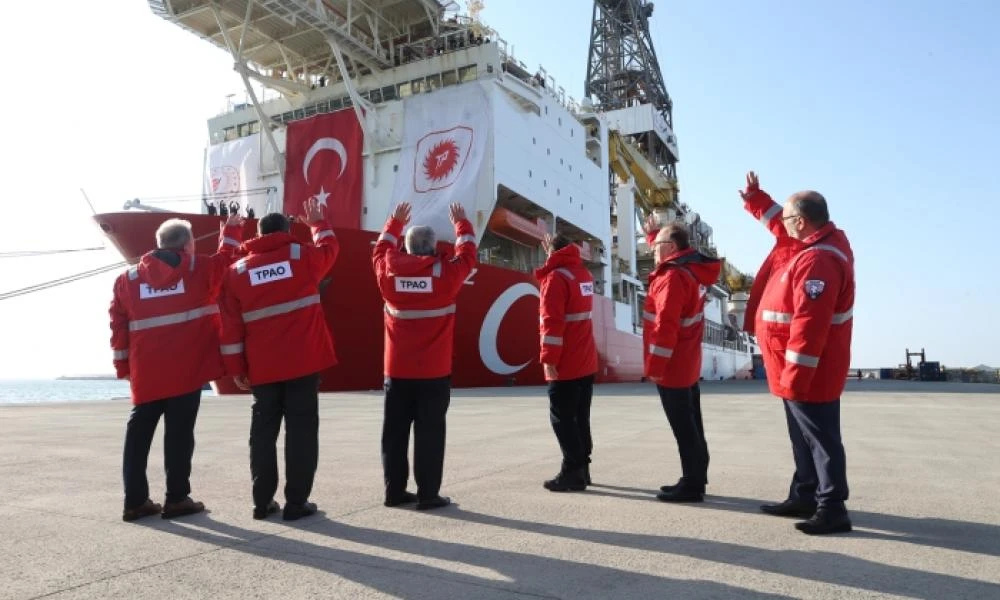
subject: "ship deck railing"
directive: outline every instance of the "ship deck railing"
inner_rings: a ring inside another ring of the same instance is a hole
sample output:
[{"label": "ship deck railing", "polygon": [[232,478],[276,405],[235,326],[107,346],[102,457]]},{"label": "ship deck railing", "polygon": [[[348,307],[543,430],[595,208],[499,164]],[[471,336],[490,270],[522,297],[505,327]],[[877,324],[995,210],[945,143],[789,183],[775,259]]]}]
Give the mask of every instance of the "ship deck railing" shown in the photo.
[{"label": "ship deck railing", "polygon": [[[572,96],[567,96],[563,87],[558,85],[554,77],[548,74],[546,70],[540,65],[535,74],[531,75],[530,70],[524,62],[517,59],[512,45],[508,46],[506,40],[496,35],[502,65],[515,66],[519,69],[502,69],[535,88],[547,93],[555,99],[565,108],[575,114],[580,112],[580,105]],[[491,30],[495,34],[495,30]]]}]

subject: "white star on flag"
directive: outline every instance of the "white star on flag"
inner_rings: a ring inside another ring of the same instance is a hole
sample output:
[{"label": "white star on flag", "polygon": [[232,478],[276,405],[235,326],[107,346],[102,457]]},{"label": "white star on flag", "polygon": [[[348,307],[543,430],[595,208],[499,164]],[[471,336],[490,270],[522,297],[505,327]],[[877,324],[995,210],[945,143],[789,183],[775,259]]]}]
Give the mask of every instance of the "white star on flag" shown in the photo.
[{"label": "white star on flag", "polygon": [[326,192],[322,185],[319,193],[315,195],[315,197],[319,204],[325,208],[327,205],[327,199],[331,194]]}]

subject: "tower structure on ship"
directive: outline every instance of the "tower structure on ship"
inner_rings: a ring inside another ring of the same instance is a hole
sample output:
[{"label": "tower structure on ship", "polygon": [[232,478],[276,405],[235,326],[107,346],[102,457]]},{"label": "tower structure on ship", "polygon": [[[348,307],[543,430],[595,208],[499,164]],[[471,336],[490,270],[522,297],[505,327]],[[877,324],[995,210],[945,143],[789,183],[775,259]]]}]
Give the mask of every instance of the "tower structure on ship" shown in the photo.
[{"label": "tower structure on ship", "polygon": [[676,186],[676,164],[678,160],[675,137],[673,138],[672,102],[664,82],[650,35],[649,21],[653,11],[653,3],[646,0],[595,0],[594,4],[587,72],[584,97],[589,98],[597,111],[606,112],[643,104],[652,105],[670,133],[666,143],[652,130],[637,133],[630,136],[642,153],[665,177]]}]

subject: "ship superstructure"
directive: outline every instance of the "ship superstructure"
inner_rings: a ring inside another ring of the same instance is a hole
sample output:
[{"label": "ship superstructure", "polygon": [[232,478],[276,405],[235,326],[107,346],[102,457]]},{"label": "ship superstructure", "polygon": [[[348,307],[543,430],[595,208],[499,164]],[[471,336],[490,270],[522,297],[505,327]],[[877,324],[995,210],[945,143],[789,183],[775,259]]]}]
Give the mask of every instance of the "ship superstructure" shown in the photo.
[{"label": "ship superstructure", "polygon": [[[344,185],[348,162],[364,179],[356,194],[329,202],[356,202],[356,219],[339,225],[358,234],[337,232],[344,241],[357,237],[358,256],[342,253],[352,264],[335,267],[332,278],[336,288],[339,268],[352,280],[367,277],[367,247],[397,201],[427,199],[451,185],[465,186],[460,198],[477,228],[481,266],[460,298],[456,352],[472,351],[467,379],[456,374],[457,384],[538,383],[537,332],[529,337],[511,321],[537,311],[537,285],[530,272],[545,260],[539,244],[545,233],[564,232],[579,244],[602,300],[594,316],[604,381],[641,378],[641,307],[649,253],[637,230],[637,219],[654,212],[662,221],[678,219],[689,223],[698,248],[712,254],[711,228],[679,200],[675,165],[678,155],[670,102],[647,32],[653,5],[643,0],[596,0],[585,100],[578,104],[543,67],[529,68],[500,34],[477,19],[483,3],[472,1],[468,17],[437,0],[148,0],[154,12],[230,53],[246,87],[248,101],[210,119],[201,216],[207,224],[233,209],[256,217],[273,210],[289,212],[288,188],[326,200],[334,187]],[[749,375],[753,341],[737,331],[727,280],[714,287],[706,311],[705,374],[706,378]],[[109,236],[129,259],[148,242],[132,238],[137,223],[161,222],[167,213],[131,213],[97,216]],[[359,156],[352,158],[337,133],[306,140],[306,153],[297,150],[313,124],[328,121],[350,115],[349,126],[360,130]],[[356,308],[355,300],[331,297],[327,314],[336,337],[345,335],[333,314],[350,304],[353,315],[372,312],[367,344],[381,346],[379,312]],[[360,376],[336,389],[369,387]],[[335,174],[316,172],[324,153]],[[356,303],[372,302],[370,289],[357,292]],[[133,231],[127,236],[118,222],[131,217]],[[463,324],[462,298],[469,306]],[[463,171],[466,159],[478,167]]]}]

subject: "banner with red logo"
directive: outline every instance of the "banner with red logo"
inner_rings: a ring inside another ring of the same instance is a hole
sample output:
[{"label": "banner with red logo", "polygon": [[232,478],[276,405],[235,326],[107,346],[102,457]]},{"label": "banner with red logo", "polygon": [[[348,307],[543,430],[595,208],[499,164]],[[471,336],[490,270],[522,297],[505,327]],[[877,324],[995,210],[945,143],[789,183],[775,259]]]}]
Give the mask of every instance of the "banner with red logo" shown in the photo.
[{"label": "banner with red logo", "polygon": [[302,215],[302,203],[313,196],[326,208],[326,216],[332,226],[357,229],[361,227],[363,184],[363,131],[352,108],[336,112],[317,115],[308,119],[290,122],[287,129],[284,212],[289,215]]},{"label": "banner with red logo", "polygon": [[410,225],[428,225],[434,228],[439,240],[454,240],[454,227],[450,224],[448,206],[456,201],[465,207],[469,218],[475,223],[475,214],[483,171],[491,164],[486,158],[491,137],[492,109],[490,96],[480,83],[472,82],[445,88],[429,94],[418,94],[404,99],[404,123],[398,171],[389,213],[401,202],[409,202],[412,206]]},{"label": "banner with red logo", "polygon": [[219,144],[211,145],[206,153],[204,192],[205,201],[218,208],[221,203],[228,210],[236,206],[239,212],[245,214],[245,209],[249,206],[259,213],[266,203],[266,197],[258,192],[262,185],[258,168],[260,156],[259,148],[260,134],[253,134],[246,137]]}]

